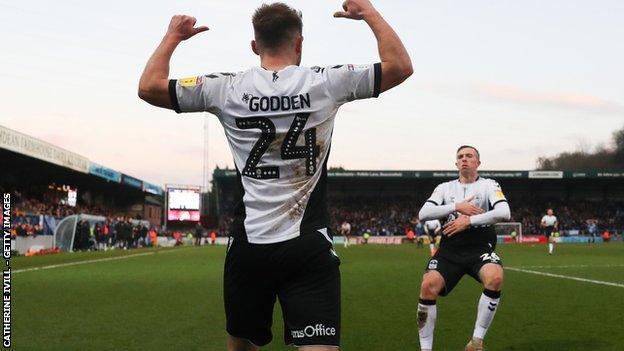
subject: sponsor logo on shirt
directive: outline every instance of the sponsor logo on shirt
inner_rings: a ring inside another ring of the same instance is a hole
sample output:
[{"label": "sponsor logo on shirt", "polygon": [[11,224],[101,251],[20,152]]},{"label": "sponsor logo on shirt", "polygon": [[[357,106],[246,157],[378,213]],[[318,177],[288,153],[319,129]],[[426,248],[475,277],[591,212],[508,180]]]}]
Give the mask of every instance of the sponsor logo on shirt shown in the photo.
[{"label": "sponsor logo on shirt", "polygon": [[336,336],[336,327],[326,326],[322,324],[317,324],[313,326],[311,325],[307,326],[302,329],[298,330],[291,330],[291,335],[294,339],[298,339],[308,337],[331,336]]},{"label": "sponsor logo on shirt", "polygon": [[195,76],[197,77],[191,77],[180,79],[179,82],[180,86],[187,87],[191,87],[195,86],[200,85],[203,83],[203,77],[199,76]]}]

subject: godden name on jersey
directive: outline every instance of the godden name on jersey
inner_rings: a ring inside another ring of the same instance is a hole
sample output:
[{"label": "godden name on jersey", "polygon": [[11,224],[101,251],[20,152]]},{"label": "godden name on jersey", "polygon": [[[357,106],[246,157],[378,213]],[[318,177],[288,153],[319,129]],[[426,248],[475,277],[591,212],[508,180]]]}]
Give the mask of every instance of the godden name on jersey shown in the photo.
[{"label": "godden name on jersey", "polygon": [[305,233],[319,231],[329,237],[329,217],[326,205],[326,168],[336,112],[346,102],[378,96],[381,82],[381,64],[367,65],[339,65],[322,68],[290,66],[276,72],[257,67],[238,73],[218,73],[170,81],[169,88],[173,107],[178,112],[195,112],[206,111],[216,115],[223,126],[235,163],[240,194],[231,231],[233,237],[260,244],[285,241]]},{"label": "godden name on jersey", "polygon": [[265,111],[284,111],[306,109],[311,108],[310,97],[310,93],[291,96],[264,96],[260,97],[254,96],[248,97],[249,101],[249,110],[252,112]]}]

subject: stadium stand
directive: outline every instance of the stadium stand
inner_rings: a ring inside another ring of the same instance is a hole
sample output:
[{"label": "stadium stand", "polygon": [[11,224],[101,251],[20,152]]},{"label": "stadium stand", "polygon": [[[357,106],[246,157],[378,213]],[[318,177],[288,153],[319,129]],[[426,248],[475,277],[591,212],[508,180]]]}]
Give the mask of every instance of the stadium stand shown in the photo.
[{"label": "stadium stand", "polygon": [[[143,220],[143,225],[156,227],[161,226],[164,200],[162,188],[95,163],[82,156],[13,130],[0,125],[0,191],[12,194],[12,234],[20,251],[26,251],[30,245],[48,247],[54,242],[44,236],[52,236],[61,220],[70,216],[97,216],[107,222],[116,222],[118,217],[131,218],[135,221]],[[94,237],[95,221],[90,221],[89,237]],[[85,249],[91,248],[95,240],[91,240]],[[129,244],[134,245],[139,240],[132,240]]]},{"label": "stadium stand", "polygon": [[[599,234],[605,231],[620,237],[624,229],[624,172],[620,173],[593,171],[589,172],[533,171],[483,171],[481,175],[499,181],[510,203],[512,211],[512,222],[521,222],[525,234],[541,234],[540,221],[547,208],[553,208],[560,222],[561,235],[566,236],[588,235],[588,220],[596,220]],[[334,232],[345,219],[351,224],[353,235],[361,235],[367,232],[371,235],[383,236],[404,235],[411,229],[421,207],[439,181],[456,177],[456,171],[330,171],[328,175],[329,209]],[[217,169],[214,174],[213,188],[216,194],[216,207],[220,220],[220,231],[226,233],[234,206],[236,171]]]},{"label": "stadium stand", "polygon": [[[0,191],[11,193],[13,202],[13,218],[12,237],[25,239],[52,235],[61,219],[76,215],[77,248],[88,249],[117,246],[136,247],[150,244],[151,231],[157,235],[171,237],[178,245],[191,231],[174,228],[168,232],[163,230],[164,196],[162,188],[92,162],[81,156],[34,138],[0,126]],[[596,223],[595,230],[602,238],[607,231],[609,240],[619,240],[624,229],[624,173],[594,170],[585,172],[542,171],[483,171],[480,175],[497,180],[502,186],[512,208],[512,222],[521,222],[524,234],[541,234],[540,220],[547,208],[553,208],[559,220],[561,236],[581,236],[590,234],[590,223]],[[334,169],[329,171],[329,211],[334,232],[338,232],[338,226],[345,220],[351,224],[353,235],[392,236],[404,236],[414,225],[418,211],[438,182],[455,178],[456,171],[352,171]],[[213,191],[210,195],[210,217],[219,218],[216,232],[220,237],[228,236],[237,188],[235,171],[217,168],[213,175]],[[119,224],[129,222],[130,234],[121,241],[116,241]]]}]

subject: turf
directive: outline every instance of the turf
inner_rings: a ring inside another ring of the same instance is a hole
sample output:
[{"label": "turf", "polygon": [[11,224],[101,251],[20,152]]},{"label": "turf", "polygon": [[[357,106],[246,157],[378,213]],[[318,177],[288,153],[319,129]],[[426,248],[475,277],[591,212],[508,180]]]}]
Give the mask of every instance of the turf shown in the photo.
[{"label": "turf", "polygon": [[[96,253],[61,254],[43,257],[19,257],[11,260],[12,270],[16,270],[127,255],[143,254],[120,259],[13,273],[13,348],[20,350],[224,350],[225,324],[222,300],[222,275],[225,247],[180,248],[154,251],[145,249]],[[624,287],[602,285],[507,270],[501,305],[486,339],[486,350],[624,350]],[[421,274],[428,258],[428,250],[407,246],[363,245],[337,249],[341,259],[343,301],[342,350],[419,350],[415,313]],[[610,243],[597,245],[570,244],[557,246],[553,256],[546,255],[546,246],[502,245],[497,250],[506,266],[556,274],[624,284],[624,243]],[[467,275],[449,296],[438,300],[438,321],[434,345],[436,350],[462,350],[472,331],[476,312],[476,303],[482,288]],[[262,350],[294,350],[282,343],[283,328],[279,309],[276,305],[273,342]]]}]

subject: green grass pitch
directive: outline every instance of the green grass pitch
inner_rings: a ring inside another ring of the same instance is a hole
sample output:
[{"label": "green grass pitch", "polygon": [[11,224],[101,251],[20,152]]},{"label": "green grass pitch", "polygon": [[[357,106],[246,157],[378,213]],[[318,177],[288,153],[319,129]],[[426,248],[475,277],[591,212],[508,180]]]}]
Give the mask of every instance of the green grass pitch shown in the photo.
[{"label": "green grass pitch", "polygon": [[[222,300],[222,275],[225,246],[152,250],[112,251],[101,253],[77,253],[38,257],[20,257],[12,259],[12,296],[13,348],[20,350],[225,350],[224,311]],[[557,245],[554,256],[548,256],[546,245],[500,245],[497,250],[505,266],[611,283],[615,286],[507,270],[500,307],[486,338],[486,349],[495,351],[558,350],[624,350],[624,243],[609,243],[597,245],[577,244]],[[413,245],[388,246],[380,245],[360,245],[347,248],[337,247],[342,263],[342,350],[419,350],[416,315],[420,279],[428,257],[428,249],[418,249]],[[482,287],[466,275],[450,296],[438,299],[438,319],[434,344],[435,350],[461,350],[471,335],[476,314],[476,306]],[[279,308],[276,304],[273,333],[275,338],[264,350],[294,350],[282,342],[283,328]],[[74,263],[124,255],[137,255],[132,257],[81,264]],[[69,263],[52,269],[24,270]]]}]

